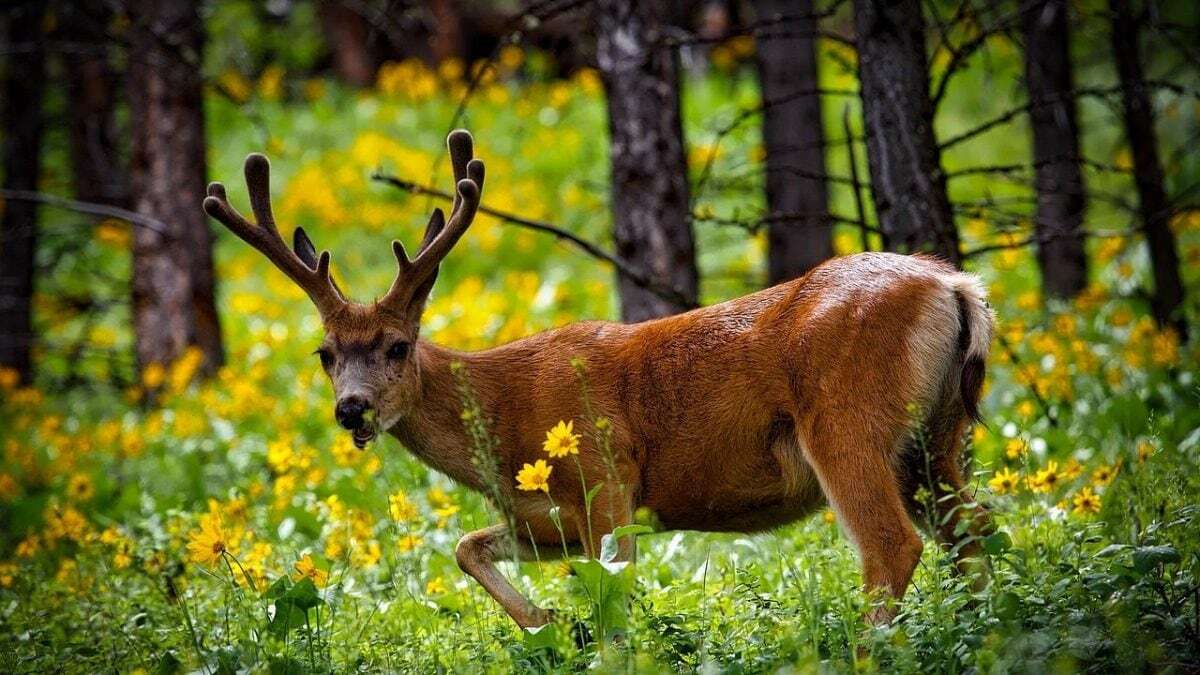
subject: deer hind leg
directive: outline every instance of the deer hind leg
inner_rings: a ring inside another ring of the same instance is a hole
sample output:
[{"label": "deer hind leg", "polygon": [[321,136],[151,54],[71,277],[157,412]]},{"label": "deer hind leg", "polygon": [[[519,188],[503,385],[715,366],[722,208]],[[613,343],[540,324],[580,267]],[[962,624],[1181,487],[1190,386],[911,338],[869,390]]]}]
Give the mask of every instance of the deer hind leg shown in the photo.
[{"label": "deer hind leg", "polygon": [[[536,606],[512,586],[495,565],[497,559],[511,559],[514,555],[519,559],[534,560],[534,549],[519,537],[513,537],[506,524],[498,524],[469,533],[462,537],[455,548],[456,560],[461,569],[481,584],[484,588],[522,628],[536,627],[551,622],[554,613]],[[543,553],[554,555],[553,547]]]},{"label": "deer hind leg", "polygon": [[[970,420],[959,410],[930,419],[922,433],[909,443],[904,460],[907,476],[904,482],[904,495],[914,516],[927,527],[940,544],[954,555],[958,570],[972,579],[973,586],[979,591],[988,581],[988,570],[980,539],[995,531],[989,514],[975,499],[965,482],[961,456],[964,437]],[[916,492],[924,487],[929,493],[924,504],[916,498]]]},{"label": "deer hind leg", "polygon": [[800,433],[800,442],[827,498],[844,530],[858,549],[863,570],[865,590],[869,593],[883,592],[889,601],[872,609],[866,618],[874,625],[889,623],[895,615],[894,603],[903,597],[922,552],[922,542],[911,522],[900,493],[890,460],[895,442],[883,428],[866,420],[866,415],[858,415],[859,419],[817,419]]}]

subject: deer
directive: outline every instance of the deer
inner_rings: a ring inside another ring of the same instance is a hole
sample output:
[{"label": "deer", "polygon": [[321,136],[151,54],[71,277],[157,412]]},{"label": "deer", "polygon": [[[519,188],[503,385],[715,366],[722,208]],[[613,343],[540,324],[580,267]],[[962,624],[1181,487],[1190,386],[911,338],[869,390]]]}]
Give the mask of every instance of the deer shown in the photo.
[{"label": "deer", "polygon": [[[891,622],[922,554],[921,525],[967,570],[983,559],[980,538],[992,530],[986,508],[976,503],[966,487],[964,438],[976,420],[994,321],[981,280],[931,256],[870,252],[829,259],[801,277],[725,302],[635,324],[585,320],[478,352],[462,352],[421,339],[421,318],[442,262],[468,229],[479,207],[485,172],[468,131],[455,129],[446,139],[456,186],[450,216],[434,208],[415,257],[409,258],[401,241],[391,242],[399,271],[385,296],[368,304],[351,301],[331,276],[329,251],[317,251],[302,227],[295,228],[291,249],[284,243],[272,215],[267,157],[249,154],[244,169],[254,223],[232,208],[221,183],[210,184],[202,208],[274,264],[307,294],[320,313],[325,335],[316,353],[335,393],[334,418],[361,449],[385,431],[425,464],[503,507],[505,522],[465,534],[455,548],[456,561],[523,629],[544,625],[556,617],[518,591],[495,566],[500,559],[541,560],[560,550],[596,556],[605,535],[633,522],[639,509],[650,509],[664,529],[754,533],[772,530],[829,506],[859,556],[865,591],[878,595],[866,618],[872,626]],[[585,436],[578,446],[579,469],[551,470],[544,490],[517,490],[513,478],[523,466],[544,458],[542,435],[561,420],[586,423],[574,360],[585,364],[590,402],[606,419],[609,448]],[[466,375],[495,437],[492,478],[473,458],[455,366]],[[633,561],[635,536],[621,536],[615,560]]]}]

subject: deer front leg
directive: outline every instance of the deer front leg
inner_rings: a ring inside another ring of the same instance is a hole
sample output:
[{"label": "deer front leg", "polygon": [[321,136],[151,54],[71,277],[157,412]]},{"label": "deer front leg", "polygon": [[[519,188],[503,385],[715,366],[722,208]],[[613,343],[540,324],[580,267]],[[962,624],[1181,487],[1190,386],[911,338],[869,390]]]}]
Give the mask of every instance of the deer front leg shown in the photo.
[{"label": "deer front leg", "polygon": [[549,623],[553,616],[552,612],[539,608],[514,588],[495,566],[496,557],[509,558],[515,553],[518,559],[532,559],[533,551],[528,544],[513,536],[506,525],[498,524],[466,534],[461,538],[456,547],[456,560],[461,569],[480,583],[486,590],[522,628],[536,627]]}]

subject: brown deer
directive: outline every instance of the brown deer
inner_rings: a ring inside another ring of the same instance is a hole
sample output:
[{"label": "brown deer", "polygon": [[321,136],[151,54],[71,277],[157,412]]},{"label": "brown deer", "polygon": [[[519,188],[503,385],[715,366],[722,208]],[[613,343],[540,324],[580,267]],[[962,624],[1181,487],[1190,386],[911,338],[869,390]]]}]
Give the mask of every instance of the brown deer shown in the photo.
[{"label": "brown deer", "polygon": [[[349,301],[330,276],[328,251],[317,254],[308,236],[297,227],[292,250],[280,238],[269,203],[269,161],[257,153],[246,158],[245,175],[256,223],[248,222],[229,205],[222,184],[212,183],[203,208],[267,258],[310,295],[322,317],[326,337],[317,351],[336,393],[335,417],[361,448],[385,429],[422,461],[470,488],[486,492],[490,483],[474,457],[451,364],[460,363],[498,441],[494,458],[500,488],[494,499],[507,513],[508,522],[466,534],[455,549],[458,562],[523,628],[544,624],[552,616],[521,595],[495,568],[498,556],[562,550],[562,537],[591,556],[599,551],[602,535],[632,521],[636,508],[649,507],[665,528],[749,532],[765,530],[798,520],[828,502],[860,554],[866,588],[898,600],[904,594],[923,547],[912,520],[934,523],[935,538],[954,549],[962,567],[981,552],[967,535],[986,532],[986,514],[965,494],[960,448],[976,411],[994,322],[979,280],[931,257],[867,253],[829,260],[801,278],[723,303],[633,325],[594,321],[573,324],[478,353],[459,352],[419,339],[420,319],[440,264],[471,223],[480,201],[485,165],[472,157],[472,138],[460,129],[447,138],[457,191],[449,220],[434,209],[417,256],[410,260],[399,241],[392,244],[400,271],[385,297],[368,305]],[[586,423],[573,358],[584,362],[591,406],[609,420],[610,450],[585,437],[577,453],[581,471],[565,466],[549,475],[549,493],[517,490],[513,477],[523,465],[543,458],[542,435],[560,419]],[[878,604],[868,618],[877,623],[894,617],[894,602]],[[635,541],[627,536],[619,542],[619,559],[632,559]],[[586,514],[584,485],[600,486]],[[919,486],[928,486],[933,498],[917,499]],[[549,513],[550,495],[559,508],[557,522]]]}]

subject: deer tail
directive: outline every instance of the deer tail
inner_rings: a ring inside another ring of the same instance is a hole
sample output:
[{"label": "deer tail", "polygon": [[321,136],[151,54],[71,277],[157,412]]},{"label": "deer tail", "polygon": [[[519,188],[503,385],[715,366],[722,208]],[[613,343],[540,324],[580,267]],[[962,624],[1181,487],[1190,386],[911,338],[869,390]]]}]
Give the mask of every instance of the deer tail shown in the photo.
[{"label": "deer tail", "polygon": [[994,325],[994,315],[986,300],[986,289],[976,276],[957,272],[947,280],[957,299],[960,317],[959,345],[963,358],[959,379],[961,400],[967,415],[975,421],[981,421],[979,410],[979,401],[985,374],[986,361],[990,347]]}]

